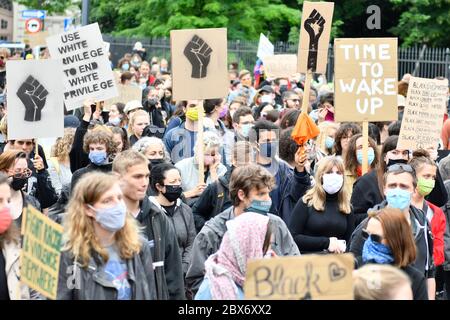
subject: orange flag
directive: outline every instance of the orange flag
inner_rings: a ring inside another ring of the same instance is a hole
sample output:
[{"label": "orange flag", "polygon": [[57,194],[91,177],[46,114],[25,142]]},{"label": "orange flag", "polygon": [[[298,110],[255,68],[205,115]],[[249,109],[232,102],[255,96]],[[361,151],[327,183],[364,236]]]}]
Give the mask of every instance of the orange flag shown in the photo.
[{"label": "orange flag", "polygon": [[299,117],[292,133],[291,137],[296,141],[298,145],[303,146],[309,139],[313,139],[319,135],[320,131],[316,124],[306,112],[302,112]]}]

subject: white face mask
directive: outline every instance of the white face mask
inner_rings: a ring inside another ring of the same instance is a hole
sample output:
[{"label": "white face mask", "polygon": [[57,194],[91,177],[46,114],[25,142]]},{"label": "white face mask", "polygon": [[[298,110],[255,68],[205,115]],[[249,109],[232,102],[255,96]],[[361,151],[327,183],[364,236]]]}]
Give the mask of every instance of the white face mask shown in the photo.
[{"label": "white face mask", "polygon": [[261,103],[271,103],[273,102],[272,99],[271,95],[264,95],[262,96],[261,97]]},{"label": "white face mask", "polygon": [[331,195],[336,193],[342,188],[343,184],[343,174],[331,173],[329,174],[324,174],[322,180],[323,178],[323,188],[327,193]]}]

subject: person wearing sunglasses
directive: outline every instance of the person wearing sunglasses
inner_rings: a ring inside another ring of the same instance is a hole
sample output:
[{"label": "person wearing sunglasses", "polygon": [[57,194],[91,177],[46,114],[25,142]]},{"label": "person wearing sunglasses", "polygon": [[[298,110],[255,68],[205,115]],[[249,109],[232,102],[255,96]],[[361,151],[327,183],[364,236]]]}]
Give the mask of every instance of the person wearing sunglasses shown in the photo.
[{"label": "person wearing sunglasses", "polygon": [[[369,210],[368,214],[373,211],[378,211],[387,207],[392,208],[399,209],[403,214],[410,227],[411,233],[413,236],[417,250],[417,254],[414,260],[413,266],[421,272],[427,279],[430,294],[429,298],[434,300],[434,293],[431,294],[435,287],[435,266],[433,258],[433,238],[430,225],[422,211],[411,205],[412,196],[417,186],[417,179],[415,171],[410,165],[398,163],[390,166],[387,170],[383,177],[383,193],[386,199],[373,208]],[[350,250],[356,258],[356,262],[359,266],[362,262],[363,247],[366,240],[367,240],[362,230],[367,229],[369,218],[366,218],[358,225],[351,236],[350,245]]]},{"label": "person wearing sunglasses", "polygon": [[389,264],[401,269],[410,277],[414,300],[428,300],[427,285],[424,274],[414,267],[414,263],[416,259],[416,248],[409,224],[404,214],[399,209],[389,208],[385,208],[378,211],[372,211],[366,228],[361,231],[366,239],[364,243],[362,254],[362,260],[364,264],[374,263],[377,264]]},{"label": "person wearing sunglasses", "polygon": [[41,210],[41,206],[38,200],[34,197],[25,192],[28,181],[32,174],[32,172],[28,167],[27,157],[25,153],[17,150],[8,150],[0,155],[0,171],[8,176],[8,182],[10,183],[11,191],[10,211],[12,218],[16,223],[17,227],[20,228],[22,223],[22,216],[23,208],[30,205],[39,210]]},{"label": "person wearing sunglasses", "polygon": [[300,109],[301,103],[302,105],[302,100],[296,92],[290,90],[283,92],[282,97],[283,105],[284,109]]}]

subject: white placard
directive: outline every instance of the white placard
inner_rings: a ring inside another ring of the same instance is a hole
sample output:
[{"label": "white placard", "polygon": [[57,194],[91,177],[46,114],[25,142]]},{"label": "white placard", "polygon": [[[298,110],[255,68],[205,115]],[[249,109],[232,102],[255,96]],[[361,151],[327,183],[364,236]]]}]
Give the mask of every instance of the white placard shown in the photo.
[{"label": "white placard", "polygon": [[270,41],[265,35],[261,33],[260,36],[259,44],[258,46],[257,57],[264,61],[264,56],[273,56],[274,54],[274,46]]},{"label": "white placard", "polygon": [[62,73],[62,67],[59,61],[51,59],[44,60],[11,60],[6,63],[7,85],[8,131],[8,140],[55,137],[59,137],[63,136],[64,128],[64,116],[63,97],[64,87],[59,77],[55,76]]},{"label": "white placard", "polygon": [[47,38],[48,47],[52,58],[58,59],[62,59],[63,69],[62,73],[65,90],[64,95],[64,99],[67,109],[71,110],[82,106],[84,100],[89,99],[96,101],[100,101],[115,97],[119,94],[118,93],[112,70],[98,24],[94,23],[80,28],[74,31],[67,32]]}]

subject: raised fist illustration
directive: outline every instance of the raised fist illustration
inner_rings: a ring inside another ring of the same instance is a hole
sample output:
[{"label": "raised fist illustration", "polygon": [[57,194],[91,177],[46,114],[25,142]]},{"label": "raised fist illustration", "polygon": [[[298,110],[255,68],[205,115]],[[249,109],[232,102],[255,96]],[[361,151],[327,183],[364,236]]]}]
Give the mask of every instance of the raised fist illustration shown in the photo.
[{"label": "raised fist illustration", "polygon": [[321,16],[321,14],[314,9],[311,13],[309,17],[305,20],[304,25],[305,30],[308,32],[310,40],[309,45],[308,63],[307,66],[308,70],[310,69],[314,72],[317,66],[317,59],[319,39],[323,32],[326,20]]},{"label": "raised fist illustration", "polygon": [[210,61],[212,50],[208,44],[202,39],[195,34],[184,50],[184,54],[187,58],[191,64],[192,68],[191,77],[199,79],[207,76],[207,67]]},{"label": "raised fist illustration", "polygon": [[30,75],[20,87],[17,92],[17,95],[26,108],[24,121],[32,121],[32,122],[41,120],[41,111],[45,105],[48,92],[40,82]]}]

